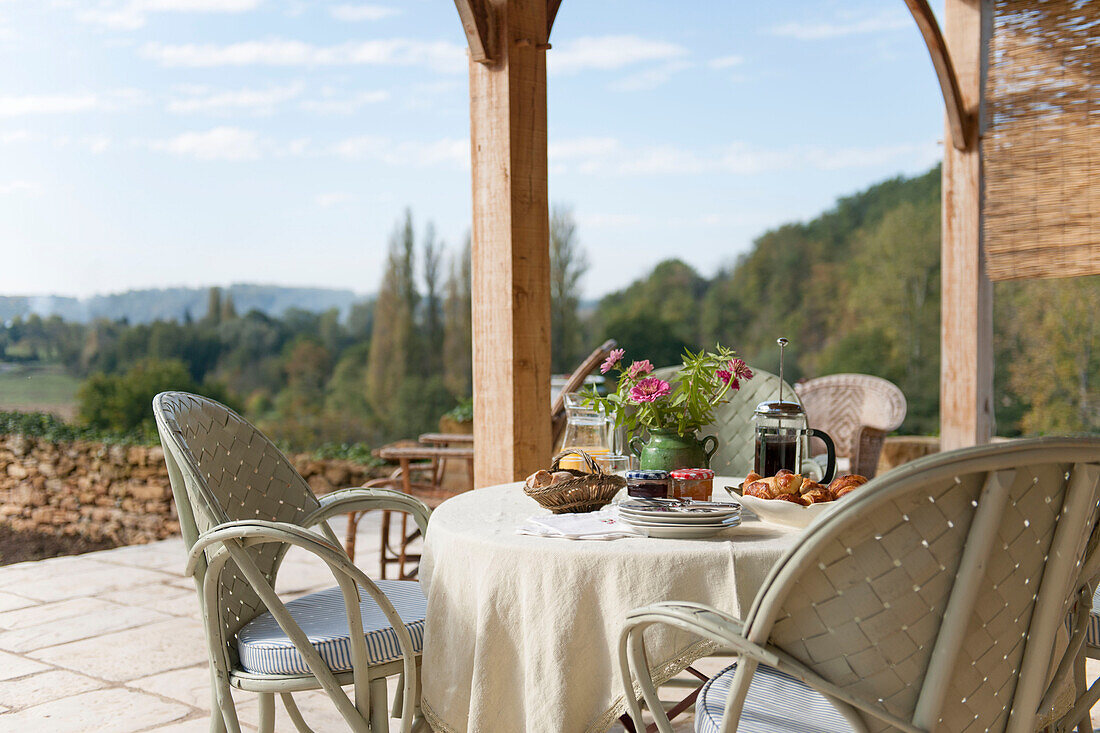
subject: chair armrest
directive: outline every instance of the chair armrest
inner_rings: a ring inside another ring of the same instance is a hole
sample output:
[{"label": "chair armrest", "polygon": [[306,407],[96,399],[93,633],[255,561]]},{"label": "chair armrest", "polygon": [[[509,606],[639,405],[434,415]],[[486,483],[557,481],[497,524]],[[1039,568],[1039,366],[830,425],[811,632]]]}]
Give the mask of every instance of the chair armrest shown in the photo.
[{"label": "chair armrest", "polygon": [[861,425],[856,434],[853,444],[853,451],[850,463],[850,471],[871,478],[877,474],[877,466],[884,442],[886,431],[866,425]]},{"label": "chair armrest", "polygon": [[426,535],[430,509],[420,500],[402,492],[386,488],[347,488],[330,493],[318,498],[321,506],[302,521],[304,526],[311,527],[334,516],[358,511],[375,510],[391,510],[405,512],[412,516],[422,534]]},{"label": "chair armrest", "polygon": [[641,711],[631,682],[632,668],[659,732],[672,733],[671,724],[665,714],[650,674],[644,648],[643,634],[646,627],[655,624],[670,625],[695,634],[733,650],[740,656],[764,664],[799,680],[830,698],[850,721],[859,722],[851,708],[859,708],[908,733],[923,733],[909,722],[895,717],[876,705],[857,698],[818,675],[801,662],[779,648],[769,644],[762,645],[745,638],[743,621],[719,610],[702,604],[686,602],[662,602],[630,611],[620,635],[619,654],[620,671],[626,691],[627,708],[637,727],[642,721]]},{"label": "chair armrest", "polygon": [[[350,561],[343,550],[313,532],[295,524],[257,520],[240,520],[221,524],[203,533],[190,548],[187,571],[190,575],[206,550],[219,546],[210,561],[204,581],[205,615],[207,623],[214,622],[216,632],[220,632],[221,623],[216,605],[218,577],[226,562],[232,560],[244,575],[249,585],[287,636],[321,685],[349,720],[346,710],[362,709],[369,698],[369,660],[360,610],[361,592],[365,591],[378,606],[394,630],[401,653],[406,683],[403,702],[405,710],[412,710],[418,696],[416,689],[416,658],[410,633],[390,600],[375,583]],[[277,543],[301,547],[322,559],[331,570],[341,590],[348,624],[356,702],[351,704],[334,675],[274,590],[273,583],[257,566],[247,547],[265,543]],[[407,732],[409,726],[406,715],[401,728]]]}]

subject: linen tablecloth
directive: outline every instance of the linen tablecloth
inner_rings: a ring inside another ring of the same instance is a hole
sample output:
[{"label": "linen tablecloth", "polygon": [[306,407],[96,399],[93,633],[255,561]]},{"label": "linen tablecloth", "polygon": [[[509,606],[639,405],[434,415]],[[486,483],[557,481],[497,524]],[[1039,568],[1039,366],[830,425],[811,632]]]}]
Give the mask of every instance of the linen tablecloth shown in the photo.
[{"label": "linen tablecloth", "polygon": [[[799,532],[749,519],[709,540],[631,538],[594,542],[517,535],[515,530],[527,517],[548,512],[523,494],[519,483],[476,490],[446,501],[431,515],[419,577],[428,599],[422,678],[424,713],[436,731],[455,732],[514,733],[605,731],[623,711],[623,689],[617,666],[618,637],[628,610],[659,601],[681,600],[705,603],[738,616],[746,612],[771,567],[797,539]],[[656,626],[647,632],[647,647],[657,682],[670,677],[715,648],[689,633]]]}]

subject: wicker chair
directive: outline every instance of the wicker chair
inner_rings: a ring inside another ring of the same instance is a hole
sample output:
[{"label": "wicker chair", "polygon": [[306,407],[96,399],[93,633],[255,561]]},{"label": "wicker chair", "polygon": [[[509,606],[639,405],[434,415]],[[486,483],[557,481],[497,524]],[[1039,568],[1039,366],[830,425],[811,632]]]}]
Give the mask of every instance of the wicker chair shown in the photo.
[{"label": "wicker chair", "polygon": [[794,386],[806,410],[810,425],[825,430],[835,442],[838,459],[848,457],[850,471],[871,478],[876,474],[878,461],[886,434],[898,428],[904,420],[907,409],[906,399],[899,388],[885,379],[865,374],[837,374],[808,380]]},{"label": "wicker chair", "polygon": [[1071,727],[1082,710],[1065,711],[1072,704],[1074,667],[1085,637],[1092,592],[1088,583],[1100,570],[1096,531],[1100,498],[1100,438],[1048,438],[997,444],[926,457],[870,482],[808,528],[798,542],[772,570],[743,621],[699,604],[669,601],[632,611],[621,634],[619,660],[630,713],[637,726],[642,718],[631,677],[633,673],[661,731],[670,732],[647,668],[643,632],[654,624],[669,624],[737,652],[739,661],[708,681],[696,706],[696,731],[971,731],[1031,732],[1051,722]]},{"label": "wicker chair", "polygon": [[[188,556],[187,572],[195,582],[201,606],[211,669],[213,708],[211,731],[241,731],[231,688],[259,693],[260,731],[274,731],[275,693],[280,693],[288,714],[300,731],[309,731],[291,693],[322,688],[354,732],[389,731],[385,679],[398,674],[402,680],[394,714],[401,716],[403,733],[425,725],[419,717],[418,678],[426,602],[417,582],[371,580],[350,562],[327,523],[329,517],[367,508],[409,512],[423,531],[427,527],[428,509],[412,497],[384,489],[348,489],[317,498],[279,450],[249,423],[221,404],[187,393],[169,392],[156,396],[153,406]],[[292,545],[320,557],[332,572],[338,586],[285,603],[272,590],[283,558]],[[354,684],[351,700],[341,687]]]},{"label": "wicker chair", "polygon": [[[698,431],[700,436],[714,435],[718,440],[717,450],[710,460],[711,467],[719,475],[744,477],[754,469],[755,437],[752,419],[755,408],[760,402],[776,400],[780,398],[780,381],[778,376],[753,367],[753,379],[742,382],[740,389],[732,393],[728,402],[720,405],[716,412],[714,422]],[[653,375],[668,381],[675,380],[680,367],[665,367],[655,371]],[[785,383],[781,392],[784,400],[798,402],[798,397],[790,385]]]}]

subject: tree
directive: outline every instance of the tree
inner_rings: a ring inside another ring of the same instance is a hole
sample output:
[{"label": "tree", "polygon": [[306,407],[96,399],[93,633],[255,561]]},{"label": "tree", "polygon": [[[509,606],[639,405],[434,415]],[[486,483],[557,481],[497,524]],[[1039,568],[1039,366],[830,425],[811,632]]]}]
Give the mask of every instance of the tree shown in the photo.
[{"label": "tree", "polygon": [[576,237],[576,225],[571,208],[556,204],[552,210],[550,224],[550,280],[551,302],[551,370],[557,372],[567,372],[573,369],[585,352],[585,337],[578,311],[581,292],[581,281],[589,266],[586,255]]},{"label": "tree", "polygon": [[386,267],[375,304],[373,329],[366,373],[367,399],[380,418],[393,426],[398,422],[402,407],[398,399],[399,390],[410,373],[418,373],[415,324],[416,304],[419,298],[413,277],[414,241],[411,213],[406,212],[405,222],[396,229],[391,237]]},{"label": "tree", "polygon": [[456,399],[461,400],[469,397],[472,392],[472,304],[471,281],[471,241],[468,235],[461,254],[451,259],[449,276],[447,281],[444,307],[443,364],[443,378],[446,389]]},{"label": "tree", "polygon": [[152,398],[160,392],[171,390],[200,392],[199,386],[193,381],[186,365],[181,360],[164,360],[146,359],[140,361],[121,375],[94,374],[83,383],[78,392],[79,416],[82,422],[94,428],[122,433],[141,431],[151,435],[155,433],[155,425],[151,408]]},{"label": "tree", "polygon": [[201,321],[202,325],[213,326],[217,326],[220,322],[223,311],[221,294],[221,288],[217,287],[211,287],[208,292],[208,300],[207,311]]},{"label": "tree", "polygon": [[440,268],[444,247],[443,243],[435,240],[434,227],[429,223],[423,245],[423,270],[425,289],[423,324],[423,335],[426,345],[422,367],[424,376],[441,374],[442,369],[442,354],[438,346],[443,341],[443,317],[439,286]]}]

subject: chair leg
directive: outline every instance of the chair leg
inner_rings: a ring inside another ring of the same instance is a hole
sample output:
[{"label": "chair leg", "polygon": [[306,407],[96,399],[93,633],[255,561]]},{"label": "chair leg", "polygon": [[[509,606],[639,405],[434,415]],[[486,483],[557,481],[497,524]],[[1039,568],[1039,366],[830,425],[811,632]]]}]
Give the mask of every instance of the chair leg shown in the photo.
[{"label": "chair leg", "polygon": [[406,579],[405,568],[407,560],[407,548],[409,543],[409,539],[407,527],[408,517],[408,513],[401,513],[401,538],[398,563],[398,579]]},{"label": "chair leg", "polygon": [[352,512],[347,515],[347,528],[345,542],[345,546],[346,552],[350,560],[354,563],[355,559],[357,529],[359,521],[364,512]]},{"label": "chair leg", "polygon": [[240,725],[237,716],[231,690],[227,682],[223,679],[219,679],[215,672],[211,669],[212,683],[212,709],[211,731],[215,733],[241,733]]},{"label": "chair leg", "polygon": [[385,509],[382,513],[381,530],[380,534],[381,538],[380,555],[380,579],[386,579],[387,575],[387,567],[389,560],[388,543],[390,528],[391,512]]},{"label": "chair leg", "polygon": [[315,733],[305,721],[293,698],[291,693],[282,693],[280,694],[284,707],[299,733]]},{"label": "chair leg", "polygon": [[273,693],[258,693],[259,709],[259,733],[274,733],[275,729],[275,698]]},{"label": "chair leg", "polygon": [[371,729],[372,733],[387,733],[389,725],[386,677],[370,681],[370,709]]}]

